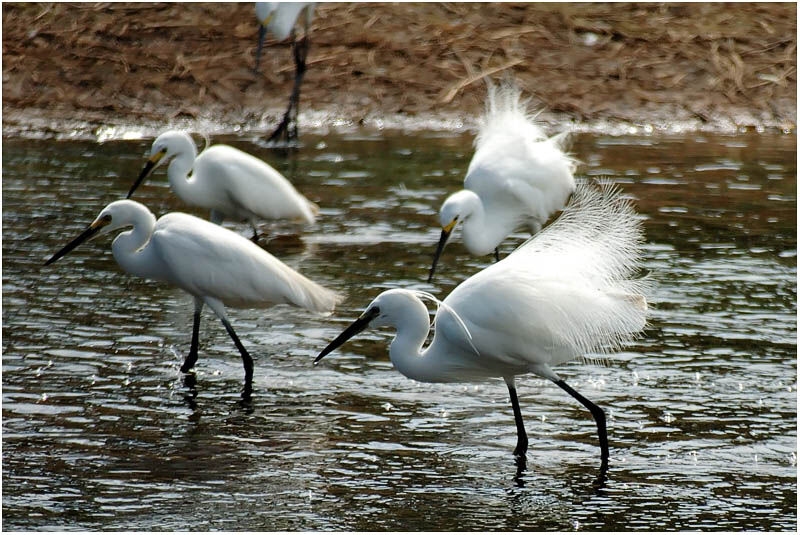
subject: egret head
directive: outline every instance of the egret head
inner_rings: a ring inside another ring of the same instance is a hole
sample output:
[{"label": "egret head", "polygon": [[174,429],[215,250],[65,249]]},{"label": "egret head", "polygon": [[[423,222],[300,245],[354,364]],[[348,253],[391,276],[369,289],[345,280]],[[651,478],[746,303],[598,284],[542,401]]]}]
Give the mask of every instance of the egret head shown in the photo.
[{"label": "egret head", "polygon": [[475,203],[480,201],[474,192],[467,190],[462,190],[449,196],[442,205],[439,212],[439,217],[442,230],[433,261],[428,280],[429,284],[432,281],[438,260],[456,225],[460,222],[468,218],[473,212],[475,208]]},{"label": "egret head", "polygon": [[55,262],[73,250],[84,242],[126,226],[130,226],[134,218],[134,214],[141,211],[142,205],[134,201],[126,200],[119,200],[111,203],[104,208],[87,229],[51,257],[44,265],[49,265]]},{"label": "egret head", "polygon": [[187,133],[174,130],[170,130],[159,135],[155,140],[151,148],[150,155],[139,176],[127,194],[127,198],[130,198],[134,192],[152,172],[155,168],[164,163],[181,154],[190,154],[196,158],[196,147],[193,140]]},{"label": "egret head", "polygon": [[[377,327],[390,325],[396,326],[405,321],[412,321],[416,318],[424,318],[427,322],[428,314],[427,309],[420,299],[411,291],[400,289],[391,289],[383,292],[374,299],[360,316],[327,346],[318,356],[313,363],[316,364],[327,355],[345,343],[349,339],[371,326]],[[412,309],[420,309],[415,314]]]}]

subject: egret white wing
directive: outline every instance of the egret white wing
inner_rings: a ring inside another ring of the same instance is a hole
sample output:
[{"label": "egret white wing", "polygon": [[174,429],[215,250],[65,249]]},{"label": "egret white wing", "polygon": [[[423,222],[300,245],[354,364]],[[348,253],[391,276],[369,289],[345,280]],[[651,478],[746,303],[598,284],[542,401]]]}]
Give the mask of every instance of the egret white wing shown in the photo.
[{"label": "egret white wing", "polygon": [[230,202],[235,203],[239,210],[243,209],[264,219],[295,218],[310,223],[314,223],[317,207],[297,191],[292,184],[275,169],[263,161],[236,148],[224,145],[214,145],[199,155],[195,164],[196,168],[204,167],[201,175],[220,182],[209,186],[224,192]]},{"label": "egret white wing", "polygon": [[[573,284],[552,278],[537,278],[530,276],[523,278],[492,279],[484,277],[474,281],[468,292],[452,295],[446,301],[456,309],[472,335],[472,342],[481,354],[494,356],[499,360],[519,364],[526,361],[554,365],[571,360],[588,352],[604,352],[616,349],[625,343],[645,326],[647,308],[644,299],[630,287],[621,292],[619,288],[597,288],[584,284]],[[467,307],[465,303],[480,300],[480,307]],[[466,349],[463,336],[461,346]]]},{"label": "egret white wing", "polygon": [[640,222],[629,203],[612,187],[584,184],[577,189],[572,201],[559,219],[521,246],[509,256],[466,280],[449,295],[445,302],[458,312],[469,329],[481,352],[504,354],[511,360],[534,354],[538,362],[557,364],[587,352],[613,350],[629,340],[646,324],[649,281],[636,277],[640,262],[640,251],[643,238]]},{"label": "egret white wing", "polygon": [[304,2],[272,2],[275,13],[273,18],[268,25],[268,31],[274,34],[276,39],[280,41],[285,40],[290,34],[297,21],[300,12],[308,5],[310,11],[307,19],[311,21],[311,13],[313,13],[314,3]]},{"label": "egret white wing", "polygon": [[243,237],[224,228],[187,214],[179,213],[170,213],[158,220],[150,244],[163,261],[168,279],[175,284],[193,295],[214,297],[227,305],[238,307],[264,307],[284,303],[302,307],[315,312],[324,313],[332,312],[339,298],[336,293],[317,284],[287,266],[264,250]]}]

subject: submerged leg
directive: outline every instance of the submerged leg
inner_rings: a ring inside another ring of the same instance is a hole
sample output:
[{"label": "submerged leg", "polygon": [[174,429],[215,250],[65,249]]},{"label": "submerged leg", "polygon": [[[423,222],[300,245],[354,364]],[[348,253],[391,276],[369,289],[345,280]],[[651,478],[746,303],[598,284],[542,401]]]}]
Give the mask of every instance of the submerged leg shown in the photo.
[{"label": "submerged leg", "polygon": [[494,255],[495,253],[495,258],[496,262],[498,262],[500,261],[499,252],[499,248],[495,248]]},{"label": "submerged leg", "polygon": [[181,368],[181,373],[188,373],[193,368],[197,361],[198,357],[199,335],[199,329],[202,309],[204,304],[202,299],[195,297],[194,302],[195,305],[192,338],[189,352]]},{"label": "submerged leg", "polygon": [[252,389],[253,367],[253,360],[239,339],[227,318],[221,318],[222,322],[240,353],[241,355],[245,372],[245,381],[244,388],[242,392],[242,397],[245,401],[251,399]]},{"label": "submerged leg", "polygon": [[589,400],[584,397],[562,380],[558,379],[553,382],[576,399],[588,409],[592,414],[597,426],[601,450],[601,470],[605,471],[608,467],[608,462],[609,454],[605,414],[601,408]]},{"label": "submerged leg", "polygon": [[518,462],[522,464],[522,469],[524,469],[526,454],[528,447],[528,438],[524,426],[521,411],[513,377],[505,378],[508,389],[513,409],[517,429],[518,439],[514,454]]},{"label": "submerged leg", "polygon": [[241,355],[245,372],[245,382],[242,397],[244,401],[249,401],[252,393],[253,361],[251,357],[236,334],[226,315],[224,305],[218,299],[210,297],[204,297],[203,300],[215,313],[222,322]]}]

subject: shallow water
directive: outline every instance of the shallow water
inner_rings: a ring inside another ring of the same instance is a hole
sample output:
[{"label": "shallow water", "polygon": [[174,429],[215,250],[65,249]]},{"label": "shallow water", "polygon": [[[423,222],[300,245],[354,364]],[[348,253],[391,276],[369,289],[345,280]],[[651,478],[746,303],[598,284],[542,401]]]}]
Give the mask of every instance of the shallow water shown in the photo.
[{"label": "shallow water", "polygon": [[[472,151],[469,134],[399,134],[362,132],[335,136],[303,136],[304,146],[288,160],[249,138],[217,138],[267,159],[323,208],[318,223],[303,230],[288,224],[262,226],[274,239],[266,248],[310,278],[346,293],[349,299],[328,319],[283,306],[267,310],[228,310],[234,326],[256,360],[254,405],[244,410],[238,402],[243,375],[239,355],[218,320],[205,311],[196,392],[184,386],[179,368],[191,338],[191,299],[178,290],[127,276],[113,262],[107,237],[82,246],[56,264],[43,269],[42,262],[84,228],[107,202],[124,196],[141,167],[149,141],[59,141],[3,140],[3,528],[9,530],[757,530],[797,530],[796,231],[796,135],[576,136],[572,151],[583,163],[579,176],[609,176],[631,195],[646,220],[646,267],[659,279],[652,325],[641,339],[603,366],[576,362],[557,369],[571,385],[605,409],[609,419],[610,469],[603,484],[596,482],[600,455],[591,415],[556,386],[534,377],[519,378],[518,389],[531,443],[527,471],[517,478],[512,453],[517,437],[503,381],[476,384],[425,385],[404,378],[388,363],[389,330],[366,331],[314,368],[310,362],[383,288],[412,287],[444,295],[491,260],[469,256],[457,239],[444,252],[435,285],[424,283],[438,236],[434,215],[445,195],[458,188]],[[155,212],[190,210],[171,194],[161,172],[136,195]],[[503,255],[524,239],[522,233],[503,244]],[[249,236],[249,226],[226,225]]]}]

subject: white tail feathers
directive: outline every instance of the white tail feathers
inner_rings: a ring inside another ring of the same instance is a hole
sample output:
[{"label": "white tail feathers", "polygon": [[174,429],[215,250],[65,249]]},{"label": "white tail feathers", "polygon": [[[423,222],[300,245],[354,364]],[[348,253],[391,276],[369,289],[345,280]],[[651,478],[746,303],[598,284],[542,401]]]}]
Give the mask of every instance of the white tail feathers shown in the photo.
[{"label": "white tail feathers", "polygon": [[287,292],[285,296],[287,302],[310,311],[324,315],[328,315],[333,312],[337,304],[343,301],[344,296],[339,293],[324,287],[314,282],[297,272],[291,271],[286,273]]}]

